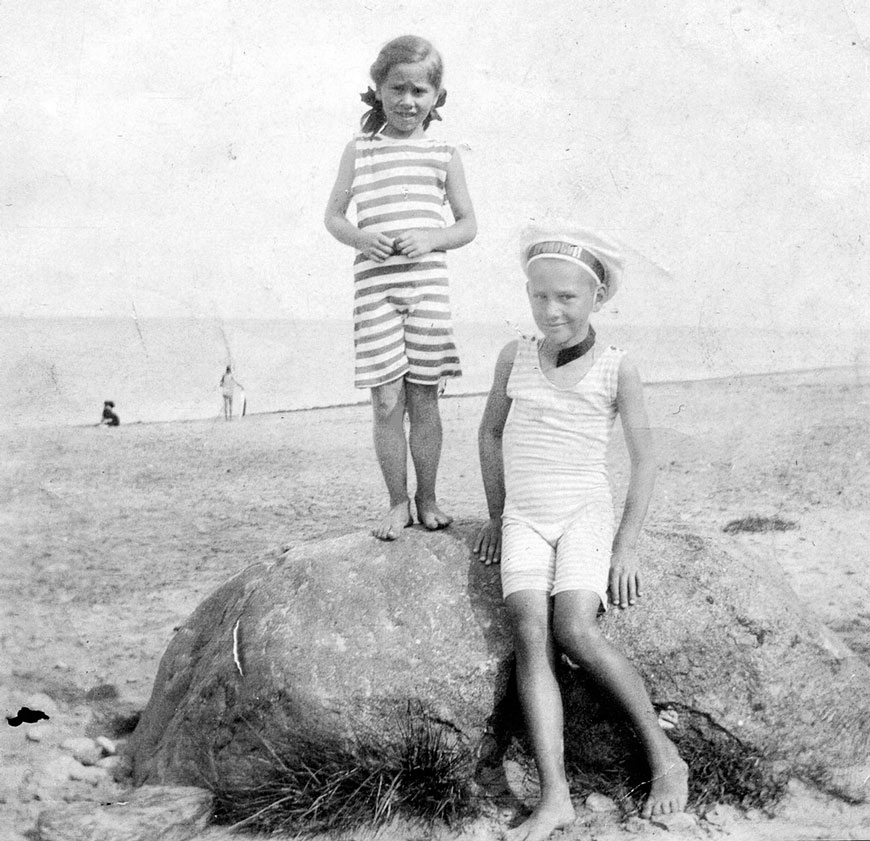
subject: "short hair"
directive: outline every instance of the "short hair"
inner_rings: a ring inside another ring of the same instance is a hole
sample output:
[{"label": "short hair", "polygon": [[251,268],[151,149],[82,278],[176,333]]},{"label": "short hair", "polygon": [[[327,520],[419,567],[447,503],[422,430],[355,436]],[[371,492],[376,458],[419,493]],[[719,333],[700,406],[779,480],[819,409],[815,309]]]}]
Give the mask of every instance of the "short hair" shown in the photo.
[{"label": "short hair", "polygon": [[428,75],[429,81],[437,91],[441,89],[443,77],[443,62],[440,54],[436,48],[427,40],[415,35],[404,35],[393,39],[383,46],[375,62],[371,65],[370,76],[378,87],[383,84],[393,67],[397,65],[423,62],[428,64]]}]

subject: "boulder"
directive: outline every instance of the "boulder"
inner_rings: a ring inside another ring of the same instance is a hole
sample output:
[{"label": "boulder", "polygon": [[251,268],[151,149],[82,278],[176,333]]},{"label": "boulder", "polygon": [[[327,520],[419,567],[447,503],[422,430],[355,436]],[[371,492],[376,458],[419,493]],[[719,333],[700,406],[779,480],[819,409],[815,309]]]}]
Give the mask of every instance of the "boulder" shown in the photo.
[{"label": "boulder", "polygon": [[178,631],[161,661],[152,696],[126,748],[133,760],[134,783],[202,784],[205,778],[255,780],[271,747],[294,752],[293,742],[325,742],[339,751],[403,739],[418,720],[435,729],[472,761],[490,748],[485,736],[499,699],[505,696],[509,679],[511,645],[504,619],[497,569],[470,561],[469,538],[473,530],[469,525],[437,532],[408,528],[397,542],[385,543],[360,533],[303,545],[244,569],[204,601]]},{"label": "boulder", "polygon": [[[398,542],[386,544],[360,534],[305,544],[246,568],[205,600],[177,632],[161,662],[151,698],[128,745],[136,784],[214,784],[215,780],[256,779],[281,750],[281,762],[292,762],[294,743],[353,746],[387,744],[406,731],[409,712],[437,727],[466,753],[469,768],[496,755],[517,719],[510,678],[511,646],[501,602],[497,568],[484,567],[469,553],[478,523],[460,523],[442,532],[407,529]],[[639,549],[646,587],[640,605],[627,611],[610,610],[601,620],[603,630],[640,669],[654,703],[680,711],[674,734],[697,722],[854,799],[867,799],[865,763],[870,723],[866,694],[870,672],[796,599],[781,570],[750,557],[727,553],[710,541],[684,533],[648,529]],[[614,733],[627,728],[578,671],[564,670],[568,757],[606,756]]]}]

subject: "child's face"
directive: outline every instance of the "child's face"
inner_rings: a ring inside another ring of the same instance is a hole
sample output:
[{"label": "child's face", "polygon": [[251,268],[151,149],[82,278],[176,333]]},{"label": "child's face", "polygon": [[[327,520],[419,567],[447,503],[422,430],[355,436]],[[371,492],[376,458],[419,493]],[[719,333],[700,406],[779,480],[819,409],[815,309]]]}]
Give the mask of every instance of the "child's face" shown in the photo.
[{"label": "child's face", "polygon": [[429,68],[425,62],[394,65],[383,83],[378,87],[377,96],[382,103],[387,122],[384,134],[391,137],[404,138],[418,137],[423,135],[423,122],[433,107],[439,92],[429,80]]},{"label": "child's face", "polygon": [[529,263],[527,290],[534,319],[541,332],[555,345],[567,347],[582,340],[586,334],[591,313],[600,310],[604,290],[582,268],[566,260],[542,258]]}]

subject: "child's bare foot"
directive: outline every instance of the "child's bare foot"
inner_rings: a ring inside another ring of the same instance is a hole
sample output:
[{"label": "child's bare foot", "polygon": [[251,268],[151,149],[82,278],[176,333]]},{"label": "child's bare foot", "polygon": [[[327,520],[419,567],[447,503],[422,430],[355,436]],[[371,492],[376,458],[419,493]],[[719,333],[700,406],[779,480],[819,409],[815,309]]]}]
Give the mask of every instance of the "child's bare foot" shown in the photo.
[{"label": "child's bare foot", "polygon": [[518,826],[506,832],[502,837],[507,841],[545,841],[553,832],[570,824],[575,820],[576,814],[567,791],[562,795],[551,799],[541,800],[528,819]]},{"label": "child's bare foot", "polygon": [[648,818],[658,815],[670,814],[684,811],[687,802],[688,788],[688,766],[679,756],[676,749],[671,742],[667,742],[670,746],[668,761],[658,769],[652,769],[652,777],[650,790],[641,812],[641,817]]},{"label": "child's bare foot", "polygon": [[424,500],[419,497],[415,497],[415,504],[417,512],[417,517],[420,523],[430,530],[436,530],[445,528],[453,522],[453,517],[443,512],[434,499],[430,500]]},{"label": "child's bare foot", "polygon": [[403,528],[413,525],[413,520],[410,513],[410,504],[407,500],[392,507],[386,515],[371,532],[379,540],[390,541],[397,539]]}]

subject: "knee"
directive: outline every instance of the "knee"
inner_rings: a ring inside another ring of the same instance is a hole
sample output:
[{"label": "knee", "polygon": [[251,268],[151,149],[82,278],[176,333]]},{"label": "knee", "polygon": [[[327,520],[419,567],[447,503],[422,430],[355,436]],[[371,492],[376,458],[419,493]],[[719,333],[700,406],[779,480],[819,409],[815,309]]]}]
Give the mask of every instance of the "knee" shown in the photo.
[{"label": "knee", "polygon": [[515,648],[518,656],[525,656],[546,651],[548,647],[550,638],[550,631],[547,623],[536,617],[522,617],[514,617],[512,628]]},{"label": "knee", "polygon": [[575,664],[582,667],[592,666],[600,657],[606,642],[596,625],[583,622],[571,617],[562,617],[554,623],[554,640],[557,646],[568,655]]}]

